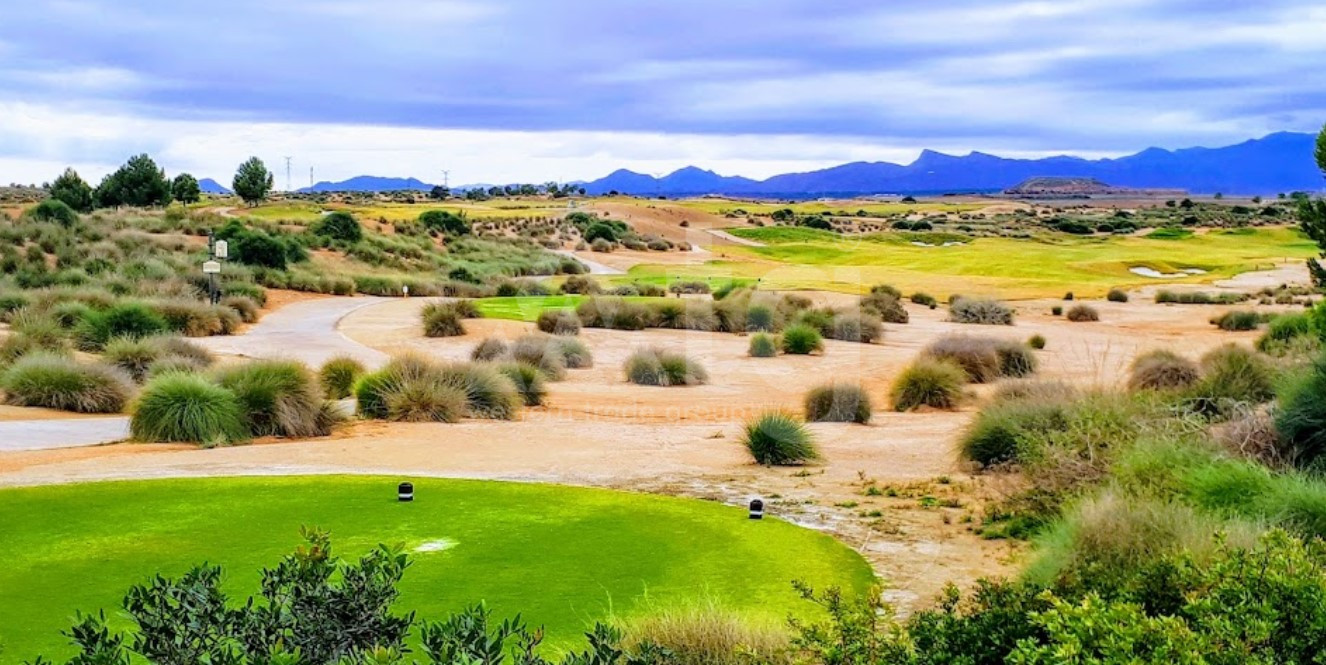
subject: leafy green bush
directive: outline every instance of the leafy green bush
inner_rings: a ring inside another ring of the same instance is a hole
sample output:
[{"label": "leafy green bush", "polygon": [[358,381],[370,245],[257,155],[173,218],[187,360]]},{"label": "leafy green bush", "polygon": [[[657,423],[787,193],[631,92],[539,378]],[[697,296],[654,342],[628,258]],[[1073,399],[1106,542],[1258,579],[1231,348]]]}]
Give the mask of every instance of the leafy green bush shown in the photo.
[{"label": "leafy green bush", "polygon": [[1153,350],[1137,357],[1132,364],[1128,384],[1131,390],[1170,390],[1187,388],[1200,380],[1200,371],[1195,363],[1168,350]]},{"label": "leafy green bush", "polygon": [[1262,322],[1262,316],[1251,310],[1232,310],[1212,318],[1211,323],[1223,331],[1245,331],[1257,329]]},{"label": "leafy green bush", "polygon": [[525,406],[539,406],[543,404],[547,395],[544,374],[538,367],[522,362],[510,362],[499,365],[499,370],[513,383]]},{"label": "leafy green bush", "polygon": [[1125,303],[1129,301],[1129,297],[1127,293],[1121,289],[1115,288],[1111,288],[1107,294],[1107,301],[1114,302]]},{"label": "leafy green bush", "polygon": [[333,240],[352,244],[360,241],[363,237],[362,227],[359,223],[350,213],[343,211],[335,211],[325,215],[311,226],[310,231],[315,235]]},{"label": "leafy green bush", "polygon": [[1068,310],[1066,314],[1066,319],[1072,322],[1094,322],[1100,320],[1099,313],[1095,308],[1084,304],[1078,304]]},{"label": "leafy green bush", "polygon": [[708,379],[707,371],[697,362],[679,352],[653,347],[637,349],[628,359],[623,367],[628,381],[640,385],[663,386],[686,386],[706,383]]},{"label": "leafy green bush", "polygon": [[868,394],[860,384],[841,382],[834,382],[812,388],[804,397],[804,409],[807,421],[816,422],[848,422],[866,424],[871,420],[871,402]]},{"label": "leafy green bush", "polygon": [[0,376],[0,388],[5,392],[5,403],[16,406],[42,407],[84,413],[117,413],[123,410],[132,393],[132,383],[122,371],[106,365],[92,364],[81,364],[67,357],[44,353],[33,353],[20,358]]},{"label": "leafy green bush", "polygon": [[237,397],[242,407],[244,422],[252,436],[277,436],[295,438],[323,436],[330,434],[332,423],[326,420],[328,414],[323,408],[323,392],[312,372],[300,362],[285,360],[255,360],[221,370],[217,376],[218,383]]},{"label": "leafy green bush", "polygon": [[771,334],[760,332],[751,336],[749,344],[748,353],[751,357],[765,358],[770,357],[775,357],[778,352],[778,347],[776,339]]},{"label": "leafy green bush", "polygon": [[147,376],[153,365],[162,357],[163,353],[159,345],[155,344],[153,338],[116,338],[107,343],[102,354],[102,360],[123,370],[133,381],[141,383]]},{"label": "leafy green bush", "polygon": [[355,384],[365,371],[364,366],[354,358],[342,355],[334,357],[326,361],[319,370],[319,382],[327,399],[338,400],[346,398],[351,395]]},{"label": "leafy green bush", "polygon": [[756,463],[769,466],[796,465],[821,458],[811,434],[800,421],[790,414],[779,411],[771,411],[762,414],[747,423],[744,430],[743,442]]},{"label": "leafy green bush", "polygon": [[823,347],[822,338],[818,330],[806,324],[794,324],[787,327],[782,333],[780,345],[783,353],[804,355],[822,351]]},{"label": "leafy green bush", "polygon": [[938,304],[938,300],[932,295],[922,292],[915,292],[910,297],[911,302],[934,309]]},{"label": "leafy green bush", "polygon": [[454,236],[465,235],[471,233],[471,226],[462,212],[459,214],[444,210],[429,210],[420,214],[418,220],[426,229]]},{"label": "leafy green bush", "polygon": [[1051,314],[1054,316],[1062,316],[1064,310],[1062,306],[1056,305],[1051,308]]},{"label": "leafy green bush", "polygon": [[1046,347],[1047,341],[1043,335],[1039,334],[1033,334],[1028,340],[1028,346],[1035,350],[1042,350]]},{"label": "leafy green bush", "polygon": [[537,318],[536,325],[539,330],[546,333],[558,335],[578,335],[581,328],[581,321],[574,311],[567,309],[552,309],[542,311]]},{"label": "leafy green bush", "polygon": [[123,302],[104,310],[91,313],[75,328],[75,336],[81,349],[91,351],[99,350],[112,339],[119,337],[137,339],[167,332],[168,324],[164,317],[145,304],[136,302]]},{"label": "leafy green bush", "polygon": [[963,396],[963,386],[967,379],[966,371],[951,361],[920,357],[899,375],[892,387],[891,396],[893,407],[896,411],[909,411],[924,406],[939,409],[954,409],[961,403]]},{"label": "leafy green bush", "polygon": [[45,199],[30,209],[27,214],[35,220],[42,222],[54,222],[66,228],[74,226],[79,220],[78,213],[62,200],[54,199]]},{"label": "leafy green bush", "polygon": [[191,442],[209,445],[217,445],[247,441],[250,436],[244,421],[243,408],[234,394],[199,375],[181,372],[171,372],[155,377],[147,383],[134,406],[131,421],[131,434],[135,440],[154,442]]},{"label": "leafy green bush", "polygon": [[952,301],[950,305],[949,320],[956,323],[990,325],[1013,325],[1014,319],[1014,310],[1001,302],[987,299],[971,299],[963,297]]},{"label": "leafy green bush", "polygon": [[748,332],[773,332],[776,328],[777,322],[774,309],[766,305],[755,304],[746,309],[745,318],[746,323],[745,328]]}]

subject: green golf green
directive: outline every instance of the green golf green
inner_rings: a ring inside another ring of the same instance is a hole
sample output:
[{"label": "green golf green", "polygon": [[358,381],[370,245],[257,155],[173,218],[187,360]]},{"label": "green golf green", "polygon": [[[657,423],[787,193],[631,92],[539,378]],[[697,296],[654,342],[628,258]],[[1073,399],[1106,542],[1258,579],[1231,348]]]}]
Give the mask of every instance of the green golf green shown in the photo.
[{"label": "green golf green", "polygon": [[396,477],[317,476],[152,480],[0,490],[0,642],[3,662],[20,662],[40,654],[58,658],[70,651],[58,631],[67,628],[75,611],[105,609],[117,627],[129,623],[118,611],[126,588],[157,573],[176,575],[201,562],[223,565],[231,598],[256,592],[261,567],[270,566],[300,543],[301,524],[327,529],[342,557],[356,557],[379,543],[402,544],[414,559],[402,583],[398,607],[432,619],[483,599],[500,617],[521,613],[531,625],[546,624],[549,644],[573,647],[588,624],[611,615],[627,618],[650,607],[707,599],[754,617],[777,620],[814,611],[790,587],[792,579],[862,591],[873,582],[873,572],[858,554],[828,536],[775,519],[747,520],[744,509],[703,501],[564,486],[464,480],[414,479],[416,501],[396,502]]}]

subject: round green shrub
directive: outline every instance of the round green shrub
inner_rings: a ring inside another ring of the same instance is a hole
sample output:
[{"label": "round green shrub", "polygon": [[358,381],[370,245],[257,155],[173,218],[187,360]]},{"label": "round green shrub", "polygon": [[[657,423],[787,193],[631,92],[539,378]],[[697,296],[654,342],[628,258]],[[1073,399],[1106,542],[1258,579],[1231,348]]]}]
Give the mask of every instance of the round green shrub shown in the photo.
[{"label": "round green shrub", "polygon": [[1028,346],[1035,350],[1042,350],[1046,347],[1047,341],[1043,335],[1039,334],[1033,334],[1028,341]]},{"label": "round green shrub", "polygon": [[1095,308],[1084,304],[1079,304],[1069,309],[1066,314],[1067,321],[1076,322],[1094,322],[1100,320],[1099,313]]},{"label": "round green shrub", "polygon": [[784,353],[805,355],[823,350],[822,336],[818,330],[806,324],[793,324],[784,330],[781,337],[781,348]]},{"label": "round green shrub", "polygon": [[1249,349],[1230,343],[1206,354],[1201,360],[1202,378],[1189,389],[1189,398],[1195,410],[1207,416],[1225,415],[1241,404],[1259,404],[1270,400],[1274,395],[1274,372],[1264,357]]},{"label": "round green shrub", "polygon": [[211,445],[218,445],[246,441],[250,437],[243,418],[242,406],[234,394],[198,375],[180,372],[163,373],[149,381],[134,406],[130,429],[134,440],[153,442],[190,442]]},{"label": "round green shrub", "polygon": [[766,305],[757,304],[749,306],[746,311],[746,315],[745,319],[746,323],[745,329],[749,332],[770,332],[776,329],[776,319],[774,310],[770,307]]},{"label": "round green shrub", "polygon": [[1056,305],[1051,308],[1051,312],[1053,316],[1062,316],[1064,311],[1062,306]]},{"label": "round green shrub", "polygon": [[1129,301],[1129,297],[1127,293],[1121,289],[1113,288],[1107,294],[1107,301],[1114,302],[1125,303]]},{"label": "round green shrub", "polygon": [[500,365],[499,370],[513,383],[525,406],[539,406],[543,404],[548,392],[545,384],[544,373],[537,367],[522,362],[512,362]]},{"label": "round green shrub", "polygon": [[893,408],[897,411],[910,411],[924,406],[939,409],[956,409],[963,399],[963,387],[967,379],[967,374],[961,367],[951,361],[920,357],[901,373],[893,385],[891,393]]},{"label": "round green shrub", "polygon": [[131,338],[116,338],[107,343],[102,354],[102,360],[125,371],[135,382],[142,382],[147,376],[151,368],[163,355],[161,347],[153,342],[152,338],[137,339]]},{"label": "round green shrub", "polygon": [[256,360],[224,369],[217,376],[218,383],[237,397],[243,408],[243,416],[249,431],[254,436],[276,436],[296,438],[330,435],[330,424],[324,421],[323,395],[312,372],[300,362],[285,360]]},{"label": "round green shrub", "polygon": [[578,335],[581,329],[581,321],[573,310],[565,309],[552,309],[542,311],[537,318],[536,325],[539,330],[546,333],[557,335]]},{"label": "round green shrub", "polygon": [[1326,454],[1326,358],[1320,358],[1314,364],[1311,371],[1298,380],[1288,385],[1280,397],[1280,407],[1275,413],[1275,428],[1279,434],[1281,455],[1294,464],[1305,467],[1314,467]]},{"label": "round green shrub", "polygon": [[1271,352],[1283,347],[1297,339],[1316,336],[1311,318],[1306,313],[1290,313],[1279,315],[1271,319],[1268,325],[1266,333],[1257,341],[1257,349],[1264,352]]},{"label": "round green shrub", "polygon": [[330,359],[323,364],[319,371],[319,382],[327,399],[338,400],[349,397],[357,380],[364,374],[365,368],[360,362],[350,356],[338,356]]},{"label": "round green shrub", "polygon": [[79,219],[78,213],[61,199],[47,199],[42,201],[27,212],[35,220],[43,222],[55,222],[67,228],[75,225]]},{"label": "round green shrub", "polygon": [[5,403],[16,406],[42,407],[82,413],[117,413],[123,410],[132,393],[132,382],[121,370],[107,365],[93,364],[81,364],[68,357],[39,352],[24,356],[16,361],[0,378],[0,388],[5,392]]},{"label": "round green shrub", "polygon": [[993,403],[982,410],[960,438],[959,447],[964,458],[986,466],[1007,462],[1025,461],[1027,455],[1035,453],[1025,447],[1040,433],[1067,429],[1069,423],[1063,405],[1056,402],[1046,403],[1027,400],[1014,400]]},{"label": "round green shrub", "polygon": [[834,382],[813,388],[804,397],[804,408],[807,422],[848,422],[865,424],[870,421],[872,413],[871,402],[868,394],[860,384],[841,382]]},{"label": "round green shrub", "polygon": [[770,334],[761,332],[751,336],[749,344],[748,353],[751,357],[765,358],[770,357],[775,357],[778,352],[778,347],[775,338]]},{"label": "round green shrub", "polygon": [[1133,390],[1170,390],[1186,388],[1200,380],[1200,371],[1195,363],[1168,350],[1159,349],[1148,352],[1137,357],[1131,365],[1129,381],[1129,387]]},{"label": "round green shrub", "polygon": [[142,338],[166,332],[169,327],[165,318],[146,304],[134,302],[127,302],[114,305],[107,309],[90,313],[75,329],[75,336],[81,349],[88,351],[98,351],[110,340],[118,337],[133,338]]},{"label": "round green shrub", "polygon": [[360,241],[363,236],[361,224],[349,213],[344,211],[335,211],[325,215],[311,226],[310,231],[315,235],[334,240],[352,244]]},{"label": "round green shrub", "polygon": [[820,457],[811,434],[800,421],[788,413],[777,411],[764,413],[747,423],[744,430],[743,443],[756,462],[766,466],[799,464],[819,459]]},{"label": "round green shrub", "polygon": [[1231,310],[1211,319],[1211,323],[1223,331],[1245,331],[1256,330],[1262,322],[1262,318],[1257,312],[1250,310]]}]

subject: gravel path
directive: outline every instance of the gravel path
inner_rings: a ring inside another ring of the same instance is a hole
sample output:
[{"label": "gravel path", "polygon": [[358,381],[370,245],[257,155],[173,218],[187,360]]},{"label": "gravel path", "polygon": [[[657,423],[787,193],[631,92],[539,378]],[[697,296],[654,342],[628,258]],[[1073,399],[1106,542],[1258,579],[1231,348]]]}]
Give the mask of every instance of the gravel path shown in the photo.
[{"label": "gravel path", "polygon": [[242,335],[201,338],[192,340],[215,353],[255,358],[282,358],[299,360],[315,368],[334,356],[348,355],[370,366],[379,365],[386,360],[386,355],[349,339],[336,330],[338,322],[346,315],[361,308],[393,300],[381,297],[343,297],[308,300],[293,303],[266,315]]},{"label": "gravel path", "polygon": [[85,418],[65,420],[54,419],[0,422],[0,452],[26,451],[95,445],[125,440],[129,435],[129,418],[122,416],[101,418]]}]

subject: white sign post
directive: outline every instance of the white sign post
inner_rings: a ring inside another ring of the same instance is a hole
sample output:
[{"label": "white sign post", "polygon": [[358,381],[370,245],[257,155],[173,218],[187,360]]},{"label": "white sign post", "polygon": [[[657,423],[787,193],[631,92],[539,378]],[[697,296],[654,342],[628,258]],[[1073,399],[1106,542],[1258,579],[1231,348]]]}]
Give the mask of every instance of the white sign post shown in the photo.
[{"label": "white sign post", "polygon": [[214,244],[214,258],[220,259],[224,259],[228,258],[228,242],[224,240],[217,240]]}]

